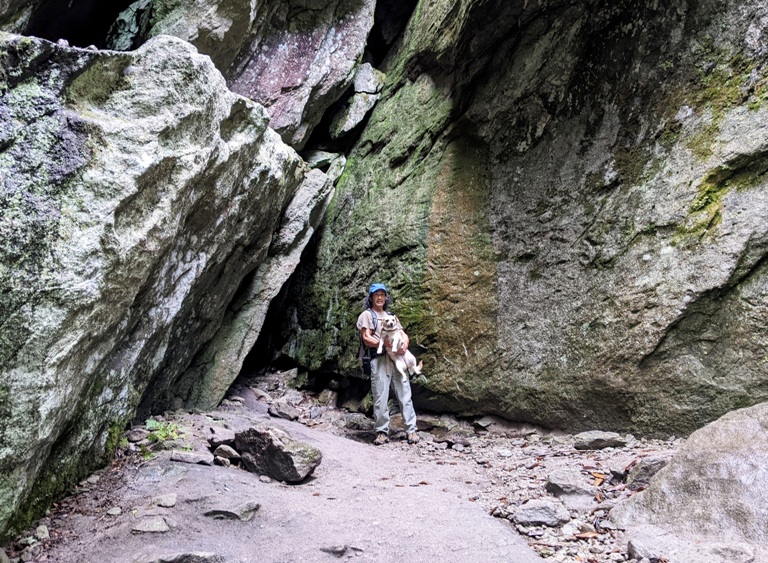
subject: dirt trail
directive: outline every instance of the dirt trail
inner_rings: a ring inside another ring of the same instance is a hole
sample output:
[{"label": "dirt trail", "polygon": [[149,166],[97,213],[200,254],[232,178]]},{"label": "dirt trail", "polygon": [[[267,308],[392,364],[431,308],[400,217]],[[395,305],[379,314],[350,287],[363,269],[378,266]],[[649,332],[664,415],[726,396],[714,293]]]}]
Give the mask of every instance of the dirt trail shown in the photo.
[{"label": "dirt trail", "polygon": [[[293,422],[270,419],[295,437],[321,449],[324,459],[308,482],[296,486],[264,481],[255,475],[234,467],[195,465],[170,461],[170,452],[162,451],[155,459],[145,462],[138,457],[118,468],[103,470],[97,482],[83,484],[78,494],[64,501],[48,521],[53,539],[42,544],[33,560],[67,563],[157,561],[192,552],[217,554],[226,562],[319,562],[339,560],[432,562],[513,561],[520,563],[541,561],[506,520],[492,517],[479,503],[473,502],[477,488],[483,486],[473,461],[436,463],[426,442],[415,446],[396,441],[380,448]],[[211,415],[181,415],[177,422],[188,429],[185,438],[195,449],[202,449],[211,424],[240,428],[269,417],[243,406]],[[235,506],[251,500],[261,505],[251,521],[216,520],[202,515],[210,508]],[[167,522],[169,531],[134,533],[137,523]],[[153,498],[176,493],[175,507],[153,505]],[[112,517],[106,512],[119,506],[123,513]],[[216,559],[182,559],[178,561],[207,561]]]}]

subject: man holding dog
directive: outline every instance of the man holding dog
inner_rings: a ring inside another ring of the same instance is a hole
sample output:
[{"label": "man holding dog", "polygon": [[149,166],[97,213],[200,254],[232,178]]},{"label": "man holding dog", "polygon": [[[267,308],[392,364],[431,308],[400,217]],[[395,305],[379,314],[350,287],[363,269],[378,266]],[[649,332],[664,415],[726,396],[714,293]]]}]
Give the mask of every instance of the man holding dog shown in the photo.
[{"label": "man holding dog", "polygon": [[[377,356],[376,349],[379,344],[384,319],[391,315],[387,310],[390,301],[386,286],[381,283],[375,283],[370,286],[365,309],[358,318],[357,325],[364,346],[370,349],[371,363],[371,388],[374,401],[374,413],[376,436],[373,443],[381,446],[389,441],[388,435],[390,419],[388,406],[389,390],[392,385],[403,416],[408,442],[414,444],[419,442],[416,424],[416,416],[412,401],[410,384],[407,378],[398,377],[392,361],[388,357],[385,352]],[[403,356],[408,349],[409,341],[407,334],[403,331],[401,344],[396,353]],[[397,326],[402,332],[402,327],[397,320]]]}]

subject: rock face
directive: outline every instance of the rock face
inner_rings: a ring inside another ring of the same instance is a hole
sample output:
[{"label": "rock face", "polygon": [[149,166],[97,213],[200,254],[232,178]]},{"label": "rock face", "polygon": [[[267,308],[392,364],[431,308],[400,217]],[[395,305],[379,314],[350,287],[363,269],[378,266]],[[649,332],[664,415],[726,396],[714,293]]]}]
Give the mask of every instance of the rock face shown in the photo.
[{"label": "rock face", "polygon": [[386,59],[387,84],[347,164],[317,250],[296,277],[285,351],[307,367],[357,373],[355,321],[368,283],[378,279],[392,286],[396,312],[422,353],[427,378],[415,392],[417,406],[470,414],[490,413],[571,430],[602,429],[660,435],[687,433],[727,412],[768,398],[765,315],[768,311],[766,157],[768,146],[765,63],[768,52],[765,5],[757,1],[668,2],[465,2],[435,1],[419,5],[397,52]]},{"label": "rock face", "polygon": [[318,0],[263,3],[250,0],[217,0],[206,2],[195,0],[139,0],[126,11],[114,28],[110,44],[111,48],[128,49],[158,34],[170,34],[191,42],[203,53],[209,55],[228,80],[232,90],[263,104],[271,117],[270,124],[288,144],[300,149],[329,106],[338,99],[352,81],[373,23],[374,0]]},{"label": "rock face", "polygon": [[[228,308],[240,287],[251,287],[250,277],[264,267],[263,287],[276,288],[291,272],[272,266],[279,258],[300,251],[313,222],[321,216],[328,189],[320,172],[309,175],[300,158],[267,127],[268,118],[262,107],[229,91],[221,74],[189,44],[168,36],[151,40],[132,54],[65,48],[40,40],[0,33],[1,82],[0,89],[0,320],[0,530],[4,530],[15,513],[14,525],[23,526],[29,516],[108,456],[127,420],[150,409],[196,405],[201,396],[185,373],[193,365],[195,374],[206,373],[206,344],[227,329]],[[284,214],[294,201],[305,202],[305,211]]]},{"label": "rock face", "polygon": [[40,2],[36,2],[27,0],[4,0],[0,7],[0,30],[19,33],[26,27],[34,11],[38,6]]},{"label": "rock face", "polygon": [[[680,558],[674,557],[669,561],[704,560],[720,561],[716,554],[725,550],[754,552],[756,562],[766,560],[768,540],[766,513],[768,496],[768,402],[732,412],[692,434],[675,457],[651,479],[647,489],[622,502],[611,511],[611,519],[632,531],[637,526],[651,524],[678,536],[678,540],[665,547],[664,556],[679,552]],[[692,550],[702,550],[699,558],[692,556]],[[661,536],[656,531],[653,543],[658,546],[656,539]]]}]

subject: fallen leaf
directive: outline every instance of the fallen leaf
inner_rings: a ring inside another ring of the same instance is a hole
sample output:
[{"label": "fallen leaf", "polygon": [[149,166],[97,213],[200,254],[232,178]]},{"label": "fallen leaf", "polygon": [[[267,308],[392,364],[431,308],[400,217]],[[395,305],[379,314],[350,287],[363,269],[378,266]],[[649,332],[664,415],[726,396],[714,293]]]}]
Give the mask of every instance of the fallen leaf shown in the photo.
[{"label": "fallen leaf", "polygon": [[602,485],[604,483],[605,479],[604,477],[600,478],[595,478],[593,482],[593,486],[598,487]]}]

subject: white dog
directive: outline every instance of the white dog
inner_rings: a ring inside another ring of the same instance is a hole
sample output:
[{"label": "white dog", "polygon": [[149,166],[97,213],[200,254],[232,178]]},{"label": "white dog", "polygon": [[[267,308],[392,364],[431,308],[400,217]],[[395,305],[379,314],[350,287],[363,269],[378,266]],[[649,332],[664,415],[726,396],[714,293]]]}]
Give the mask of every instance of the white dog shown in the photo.
[{"label": "white dog", "polygon": [[398,355],[397,351],[404,342],[401,330],[397,328],[396,316],[388,316],[383,322],[377,354],[381,354],[384,349],[390,357],[399,373],[401,374],[403,382],[407,382],[410,370],[417,374],[421,374],[422,362],[417,363],[415,357],[410,351],[406,350],[404,355]]}]

